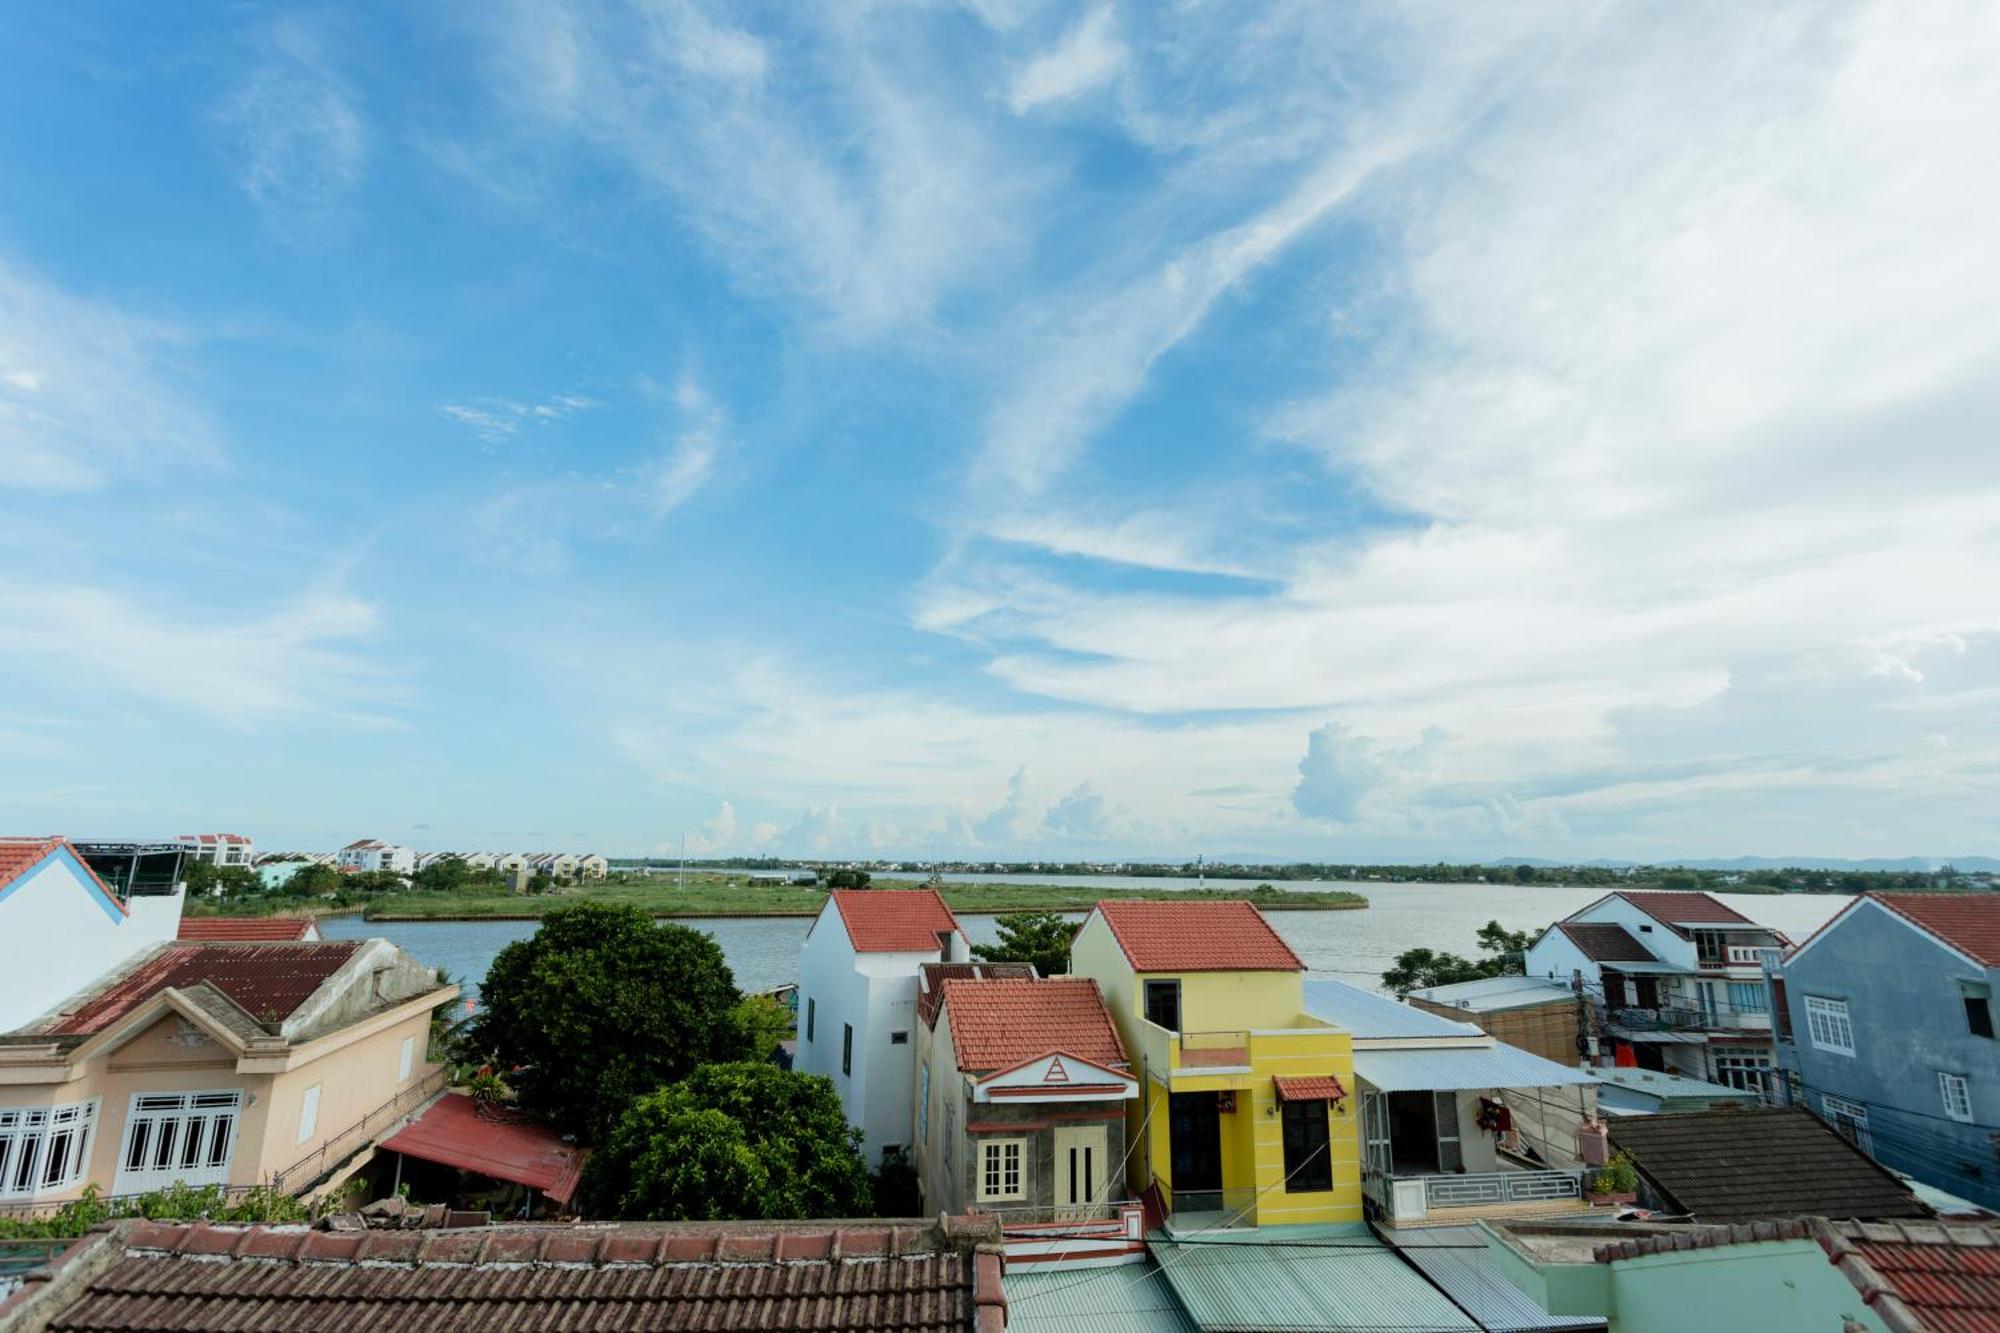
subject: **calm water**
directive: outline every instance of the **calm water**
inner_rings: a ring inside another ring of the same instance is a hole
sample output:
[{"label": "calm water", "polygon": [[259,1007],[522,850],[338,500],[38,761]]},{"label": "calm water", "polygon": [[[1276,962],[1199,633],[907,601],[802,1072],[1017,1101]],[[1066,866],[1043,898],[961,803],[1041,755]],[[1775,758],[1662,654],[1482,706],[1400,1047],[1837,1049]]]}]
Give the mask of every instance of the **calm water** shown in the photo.
[{"label": "calm water", "polygon": [[[1269,918],[1314,973],[1372,987],[1398,954],[1415,946],[1474,955],[1478,927],[1495,918],[1510,929],[1538,929],[1601,896],[1602,889],[1525,886],[1361,883],[1349,885],[1298,881],[1278,888],[1352,888],[1370,898],[1367,910],[1273,912]],[[386,937],[424,961],[443,966],[472,991],[501,947],[534,934],[535,922],[366,923],[357,918],[335,918],[321,924],[327,938]],[[742,989],[761,990],[796,981],[798,953],[810,923],[806,918],[729,918],[684,922],[716,937]],[[1848,899],[1838,895],[1791,895],[1781,898],[1722,895],[1724,900],[1801,938]],[[946,877],[962,881],[1048,883],[1079,886],[1192,888],[1195,881],[1128,877],[1056,877],[969,875]],[[993,915],[962,914],[960,918],[975,944],[998,938]],[[1210,887],[1255,887],[1255,881],[1210,881]]]}]

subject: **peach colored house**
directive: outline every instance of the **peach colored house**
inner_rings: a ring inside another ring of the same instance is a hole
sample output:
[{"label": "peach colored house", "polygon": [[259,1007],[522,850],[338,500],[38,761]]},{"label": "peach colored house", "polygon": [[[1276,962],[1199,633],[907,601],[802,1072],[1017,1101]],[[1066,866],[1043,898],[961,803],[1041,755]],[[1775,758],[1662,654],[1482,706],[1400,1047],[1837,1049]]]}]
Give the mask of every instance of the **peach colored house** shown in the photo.
[{"label": "peach colored house", "polygon": [[0,1211],[37,1210],[74,1198],[91,1182],[108,1196],[141,1193],[179,1181],[192,1185],[271,1186],[293,1194],[312,1194],[336,1184],[371,1158],[375,1145],[443,1090],[443,1070],[425,1057],[432,1012],[458,995],[456,986],[439,986],[435,972],[383,939],[361,941],[274,943],[173,942],[156,948],[25,1026],[0,1036]]}]

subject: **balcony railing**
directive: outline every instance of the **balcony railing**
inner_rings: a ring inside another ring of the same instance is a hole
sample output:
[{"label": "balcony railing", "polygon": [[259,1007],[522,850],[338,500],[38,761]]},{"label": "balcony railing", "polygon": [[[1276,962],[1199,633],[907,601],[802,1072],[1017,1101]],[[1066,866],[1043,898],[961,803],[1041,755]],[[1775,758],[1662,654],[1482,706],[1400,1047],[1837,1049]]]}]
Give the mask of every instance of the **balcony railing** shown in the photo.
[{"label": "balcony railing", "polygon": [[287,1194],[298,1194],[318,1183],[354,1155],[383,1137],[394,1124],[444,1090],[447,1084],[448,1070],[441,1064],[399,1094],[345,1129],[323,1141],[312,1151],[272,1176],[270,1186]]},{"label": "balcony railing", "polygon": [[1419,1221],[1441,1210],[1485,1209],[1500,1210],[1527,1205],[1572,1202],[1582,1205],[1582,1176],[1576,1171],[1542,1170],[1408,1176],[1371,1173],[1364,1178],[1364,1190],[1394,1221]]},{"label": "balcony railing", "polygon": [[1766,1031],[1772,1026],[1769,1011],[1762,1009],[1747,1009],[1724,1005],[1707,1008],[1668,1005],[1648,1008],[1626,1007],[1607,1009],[1606,1018],[1612,1025],[1632,1031]]},{"label": "balcony railing", "polygon": [[1023,1228],[1047,1229],[1059,1231],[1071,1226],[1086,1226],[1117,1222],[1124,1210],[1138,1207],[1136,1201],[1120,1200],[1079,1204],[1016,1205],[1010,1206],[976,1205],[972,1211],[996,1219],[1004,1230]]}]

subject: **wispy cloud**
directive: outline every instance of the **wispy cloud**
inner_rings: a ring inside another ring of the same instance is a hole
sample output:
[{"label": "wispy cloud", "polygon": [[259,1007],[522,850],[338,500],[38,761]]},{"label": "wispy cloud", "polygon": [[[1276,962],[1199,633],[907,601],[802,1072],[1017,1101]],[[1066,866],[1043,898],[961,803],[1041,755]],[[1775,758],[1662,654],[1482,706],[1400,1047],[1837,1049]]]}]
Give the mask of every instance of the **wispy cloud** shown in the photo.
[{"label": "wispy cloud", "polygon": [[370,135],[352,87],[339,70],[323,36],[300,18],[284,16],[260,34],[250,71],[214,111],[238,187],[257,205],[274,231],[295,243],[310,244],[327,239],[343,225],[350,196],[366,175]]},{"label": "wispy cloud", "polygon": [[597,400],[577,395],[556,395],[538,401],[526,402],[497,398],[480,398],[462,402],[440,403],[437,409],[442,415],[467,427],[482,439],[496,444],[516,435],[526,426],[551,424],[604,405]]},{"label": "wispy cloud", "polygon": [[1018,115],[1038,107],[1068,100],[1108,81],[1124,63],[1126,52],[1115,31],[1115,13],[1107,4],[1088,13],[1051,49],[1028,62],[1012,79],[1008,94],[1009,107]]},{"label": "wispy cloud", "polygon": [[645,469],[644,476],[653,514],[660,518],[687,503],[708,481],[713,473],[728,418],[690,373],[683,376],[676,387],[675,400],[684,422],[663,456]]}]

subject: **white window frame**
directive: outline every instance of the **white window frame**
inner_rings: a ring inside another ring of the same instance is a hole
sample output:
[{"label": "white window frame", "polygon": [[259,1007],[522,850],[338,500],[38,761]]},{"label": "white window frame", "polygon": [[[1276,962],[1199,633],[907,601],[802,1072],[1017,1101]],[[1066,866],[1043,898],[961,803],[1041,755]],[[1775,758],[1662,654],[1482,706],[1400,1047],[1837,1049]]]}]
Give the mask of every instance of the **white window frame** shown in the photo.
[{"label": "white window frame", "polygon": [[416,1037],[413,1035],[403,1038],[400,1049],[397,1080],[399,1084],[409,1081],[414,1067]]},{"label": "white window frame", "polygon": [[1815,1050],[1852,1057],[1856,1052],[1851,1016],[1847,1000],[1806,994],[1803,998],[1809,1039]]},{"label": "white window frame", "polygon": [[1965,1075],[1940,1071],[1938,1077],[1941,1098],[1946,1115],[1952,1120],[1962,1123],[1972,1123],[1974,1119],[1968,1081]]},{"label": "white window frame", "polygon": [[1834,1095],[1821,1093],[1823,1117],[1829,1125],[1868,1156],[1873,1157],[1868,1111],[1864,1104]]},{"label": "white window frame", "polygon": [[1027,1140],[1023,1138],[979,1139],[978,1146],[978,1168],[976,1178],[976,1197],[983,1202],[1024,1200],[1027,1195]]},{"label": "white window frame", "polygon": [[87,1173],[100,1099],[91,1100],[42,1106],[0,1108],[0,1199],[30,1199],[76,1186]]},{"label": "white window frame", "polygon": [[[143,1092],[133,1094],[128,1107],[112,1192],[119,1195],[144,1193],[178,1182],[193,1186],[227,1183],[241,1128],[244,1095],[241,1089],[213,1089],[181,1092]],[[138,1165],[132,1165],[136,1150],[142,1150]]]},{"label": "white window frame", "polygon": [[301,1104],[296,1144],[302,1145],[310,1141],[315,1135],[322,1094],[323,1085],[315,1083],[305,1090]]}]

